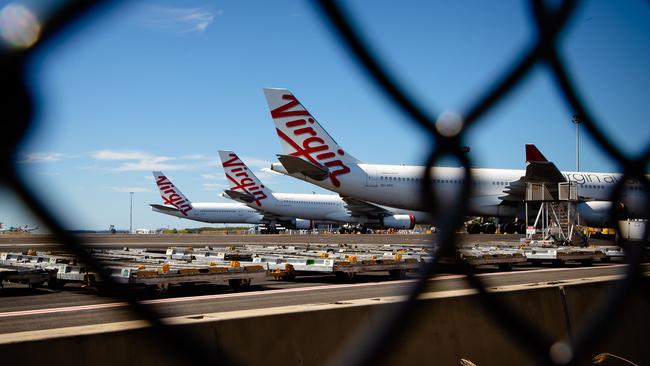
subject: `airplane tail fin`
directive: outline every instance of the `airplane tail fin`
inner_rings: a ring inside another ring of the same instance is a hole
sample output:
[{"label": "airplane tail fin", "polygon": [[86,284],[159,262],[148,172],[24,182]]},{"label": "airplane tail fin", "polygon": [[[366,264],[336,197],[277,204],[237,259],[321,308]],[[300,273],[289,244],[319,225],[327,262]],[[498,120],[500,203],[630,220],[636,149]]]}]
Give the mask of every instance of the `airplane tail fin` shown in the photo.
[{"label": "airplane tail fin", "polygon": [[161,196],[163,200],[163,204],[167,206],[172,206],[179,210],[186,217],[187,213],[193,209],[191,201],[185,197],[179,189],[160,171],[154,171],[153,173],[156,184],[160,191]]},{"label": "airplane tail fin", "polygon": [[534,144],[526,144],[525,146],[526,158],[526,162],[549,162],[546,158],[538,149]]},{"label": "airplane tail fin", "polygon": [[220,149],[219,154],[227,180],[231,189],[225,192],[231,198],[249,203],[255,202],[257,206],[262,206],[262,202],[272,196],[272,190],[265,186],[236,154],[232,151],[221,151]]},{"label": "airplane tail fin", "polygon": [[339,185],[336,176],[350,171],[348,166],[362,162],[345,151],[326,131],[297,99],[289,90],[276,88],[263,88],[265,97],[275,124],[277,134],[280,138],[284,154],[300,158],[316,166],[323,166],[328,168],[330,177],[335,186]]},{"label": "airplane tail fin", "polygon": [[526,162],[527,162],[525,179],[530,182],[564,182],[567,180],[554,163],[550,161],[539,151],[535,145],[531,144],[526,144],[525,148],[526,152]]}]

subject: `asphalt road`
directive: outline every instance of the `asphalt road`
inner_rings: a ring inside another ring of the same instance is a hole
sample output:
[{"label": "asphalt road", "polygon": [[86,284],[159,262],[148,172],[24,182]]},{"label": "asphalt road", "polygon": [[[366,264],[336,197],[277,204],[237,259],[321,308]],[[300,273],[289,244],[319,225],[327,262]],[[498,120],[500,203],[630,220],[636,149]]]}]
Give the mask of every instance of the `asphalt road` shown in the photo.
[{"label": "asphalt road", "polygon": [[[135,293],[141,300],[151,304],[164,316],[180,316],[305,304],[344,302],[348,300],[404,295],[412,279],[390,281],[385,274],[362,274],[357,277],[354,283],[339,283],[331,276],[302,277],[293,282],[279,281],[267,281],[255,284],[245,291],[236,292],[223,285],[197,285],[190,287],[171,288],[167,295],[156,297],[144,290]],[[74,326],[109,323],[136,319],[125,304],[106,297],[99,296],[92,290],[74,287],[61,291],[14,286],[0,290],[0,334]],[[492,287],[550,282],[555,283],[572,279],[590,278],[620,274],[624,265],[598,265],[592,267],[519,269],[509,272],[494,272],[481,274]],[[448,274],[430,280],[427,292],[454,290],[470,288],[463,275]],[[645,270],[649,270],[650,266],[646,265]]]}]

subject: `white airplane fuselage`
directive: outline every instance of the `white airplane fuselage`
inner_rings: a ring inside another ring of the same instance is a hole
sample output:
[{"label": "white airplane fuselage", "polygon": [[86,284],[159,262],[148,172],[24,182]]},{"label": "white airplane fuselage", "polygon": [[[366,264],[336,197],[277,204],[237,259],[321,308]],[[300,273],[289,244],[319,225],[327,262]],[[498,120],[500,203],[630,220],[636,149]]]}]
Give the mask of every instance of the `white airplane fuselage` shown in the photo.
[{"label": "white airplane fuselage", "polygon": [[[295,177],[343,195],[381,205],[411,210],[426,210],[426,205],[421,193],[422,179],[426,169],[421,166],[384,165],[367,164],[357,159],[337,143],[297,98],[288,90],[280,88],[264,88],[264,93],[283,153],[278,156],[281,163],[273,164],[272,169]],[[550,182],[577,181],[579,202],[576,207],[579,215],[599,225],[612,223],[606,222],[611,208],[621,209],[619,203],[623,203],[628,217],[635,218],[643,215],[643,192],[639,183],[634,181],[627,182],[620,202],[610,202],[612,189],[622,178],[621,174],[611,173],[573,172],[559,172],[534,145],[526,145],[526,160],[529,164],[530,176],[526,177],[526,171],[522,170],[472,168],[472,189],[469,198],[469,215],[508,217],[521,217],[521,208],[525,194],[525,181],[535,182],[546,178]],[[457,194],[462,187],[463,169],[450,167],[434,167],[432,173],[433,186],[436,193],[436,204],[441,204],[443,210],[456,204],[460,199]]]},{"label": "white airplane fuselage", "polygon": [[[421,180],[424,173],[424,166],[414,166],[366,164],[349,164],[349,172],[337,176],[338,186],[334,185],[330,179],[316,180],[300,174],[292,174],[292,176],[346,196],[350,196],[377,204],[409,210],[423,211],[427,208],[420,194]],[[470,215],[484,216],[513,217],[517,216],[517,207],[510,205],[503,205],[500,197],[507,194],[503,192],[507,186],[525,176],[525,170],[470,168],[474,179],[469,205]],[[606,201],[610,199],[611,191],[616,183],[622,178],[622,174],[612,173],[574,172],[561,172],[567,179],[577,183],[579,196],[589,201]],[[451,167],[434,167],[432,176],[433,184],[439,202],[449,204],[455,199],[463,178],[463,169]],[[638,183],[628,184],[622,200],[631,216],[642,215],[643,194]],[[284,167],[279,163],[274,163],[271,169],[286,174]]]},{"label": "white airplane fuselage", "polygon": [[[363,224],[369,221],[366,217],[352,215],[346,207],[346,203],[339,195],[323,194],[276,193],[272,192],[269,198],[259,201],[263,205],[263,209],[274,214],[283,216],[298,217],[311,220],[328,221],[333,221],[343,223],[356,223]],[[431,223],[430,215],[425,212],[382,207],[394,215],[413,215],[416,223]]]},{"label": "white airplane fuselage", "polygon": [[258,211],[243,204],[237,203],[192,203],[192,209],[184,213],[171,207],[168,209],[162,208],[162,209],[152,206],[152,210],[158,212],[181,218],[208,223],[230,223],[253,224],[261,224],[266,223],[262,216]]}]

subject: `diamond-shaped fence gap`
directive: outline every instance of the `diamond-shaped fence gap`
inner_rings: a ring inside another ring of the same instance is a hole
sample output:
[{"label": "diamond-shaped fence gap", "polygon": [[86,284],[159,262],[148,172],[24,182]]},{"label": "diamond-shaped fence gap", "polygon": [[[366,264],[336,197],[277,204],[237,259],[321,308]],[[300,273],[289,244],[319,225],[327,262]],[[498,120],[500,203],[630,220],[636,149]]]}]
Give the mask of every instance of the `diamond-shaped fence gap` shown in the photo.
[{"label": "diamond-shaped fence gap", "polygon": [[[650,143],[650,130],[646,127],[648,85],[650,85],[650,76],[646,66],[650,61],[648,57],[648,3],[643,1],[632,1],[619,4],[610,4],[588,1],[580,4],[567,32],[562,36],[558,45],[566,70],[571,76],[575,86],[592,112],[601,123],[600,127],[609,140],[630,156],[636,156],[646,149]],[[625,33],[611,32],[612,27],[620,27],[625,24]],[[596,17],[590,16],[597,12],[602,15]]]}]

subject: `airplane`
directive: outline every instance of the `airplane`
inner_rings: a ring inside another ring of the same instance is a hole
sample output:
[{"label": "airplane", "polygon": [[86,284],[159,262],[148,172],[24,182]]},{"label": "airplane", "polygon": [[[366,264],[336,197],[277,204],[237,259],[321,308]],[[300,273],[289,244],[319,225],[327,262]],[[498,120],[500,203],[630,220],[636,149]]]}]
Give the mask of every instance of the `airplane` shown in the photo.
[{"label": "airplane", "polygon": [[[342,197],[338,195],[328,194],[276,193],[262,183],[237,155],[232,151],[219,151],[220,156],[226,177],[230,185],[230,189],[224,192],[226,196],[243,203],[261,212],[282,218],[291,217],[299,217],[315,221],[343,223],[340,229],[341,233],[359,232],[367,233],[369,228],[396,229],[412,229],[416,223],[431,223],[430,214],[426,212],[410,211],[385,207],[349,197]],[[355,223],[355,227],[350,226]]]},{"label": "airplane", "polygon": [[[355,158],[335,141],[288,89],[264,88],[265,97],[284,153],[278,156],[279,163],[273,163],[271,169],[311,183],[342,195],[377,204],[411,210],[426,210],[420,194],[421,181],[426,167],[419,166],[367,164]],[[527,165],[525,170],[470,168],[473,176],[473,189],[469,204],[469,215],[510,219],[523,219],[525,215],[524,202],[527,182],[544,182],[548,183],[577,182],[580,202],[575,206],[583,225],[595,227],[613,227],[608,215],[614,203],[609,200],[612,188],[622,179],[622,175],[617,173],[575,172],[562,172],[533,145],[526,145],[526,157]],[[432,177],[438,204],[454,204],[447,199],[460,189],[463,178],[463,168],[445,167],[434,167]],[[642,217],[644,209],[643,191],[640,183],[632,179],[627,181],[622,201],[615,206],[630,218]],[[518,232],[523,227],[523,223],[518,223]]]},{"label": "airplane", "polygon": [[8,228],[3,225],[3,223],[0,223],[0,232],[17,232],[30,233],[36,230],[38,230],[39,226],[31,227],[28,225],[21,226],[17,227],[13,227],[13,226]]},{"label": "airplane", "polygon": [[18,227],[16,231],[27,233],[30,233],[39,229],[39,227],[37,226],[30,227],[29,225],[23,225],[25,226]]},{"label": "airplane", "polygon": [[192,202],[160,171],[154,171],[153,174],[156,184],[160,191],[161,196],[163,200],[163,204],[150,204],[153,211],[185,219],[209,223],[233,223],[263,225],[262,233],[278,233],[277,225],[282,225],[286,227],[301,229],[310,227],[310,221],[296,218],[286,218],[286,220],[278,220],[262,213],[255,209],[240,203]]}]

